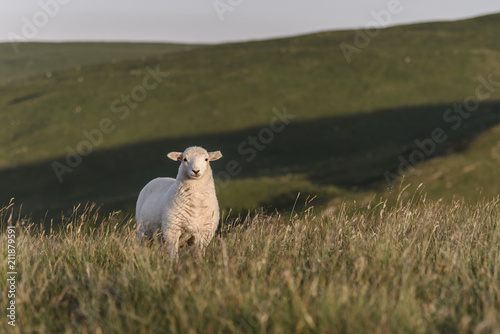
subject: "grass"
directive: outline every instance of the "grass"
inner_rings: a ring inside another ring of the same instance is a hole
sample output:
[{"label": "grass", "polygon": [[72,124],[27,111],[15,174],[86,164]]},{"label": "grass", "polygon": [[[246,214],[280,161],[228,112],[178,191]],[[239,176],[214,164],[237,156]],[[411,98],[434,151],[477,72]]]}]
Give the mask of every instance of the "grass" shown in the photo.
[{"label": "grass", "polygon": [[[165,253],[156,246],[146,248],[138,246],[132,220],[117,214],[101,215],[91,207],[65,219],[66,225],[43,230],[30,220],[11,218],[16,226],[17,271],[16,292],[16,328],[10,328],[4,318],[1,324],[3,331],[15,333],[81,333],[120,332],[149,333],[160,332],[183,333],[399,333],[403,332],[420,333],[497,333],[500,327],[500,209],[498,197],[472,204],[462,201],[445,202],[429,200],[419,192],[411,194],[410,199],[402,200],[405,190],[401,191],[398,203],[390,207],[383,202],[362,206],[352,203],[340,205],[336,211],[325,214],[314,213],[313,207],[287,216],[259,212],[234,220],[224,219],[220,231],[208,248],[206,257],[200,260],[190,249],[181,249],[179,262],[173,263]],[[1,210],[1,223],[7,225],[12,208]],[[6,255],[6,234],[0,238],[1,254]],[[6,266],[1,266],[0,279],[6,281]],[[2,306],[7,304],[5,289],[0,298]]]},{"label": "grass", "polygon": [[0,85],[6,85],[27,80],[39,76],[49,76],[59,71],[72,69],[76,70],[86,66],[104,63],[113,63],[129,59],[135,59],[154,55],[185,51],[200,47],[200,45],[192,45],[157,43],[87,43],[69,42],[65,43],[20,43],[17,54],[10,43],[0,43],[0,53],[3,57],[0,61]]}]

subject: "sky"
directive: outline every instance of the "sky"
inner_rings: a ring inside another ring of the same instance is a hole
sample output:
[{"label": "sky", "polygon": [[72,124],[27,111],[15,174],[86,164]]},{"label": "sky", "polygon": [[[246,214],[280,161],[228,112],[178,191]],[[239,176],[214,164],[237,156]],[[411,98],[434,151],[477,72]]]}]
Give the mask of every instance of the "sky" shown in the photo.
[{"label": "sky", "polygon": [[0,0],[0,42],[17,41],[106,41],[214,43],[274,38],[331,30],[361,29],[369,25],[390,26],[420,22],[456,20],[500,12],[500,0],[301,0],[106,0]]}]

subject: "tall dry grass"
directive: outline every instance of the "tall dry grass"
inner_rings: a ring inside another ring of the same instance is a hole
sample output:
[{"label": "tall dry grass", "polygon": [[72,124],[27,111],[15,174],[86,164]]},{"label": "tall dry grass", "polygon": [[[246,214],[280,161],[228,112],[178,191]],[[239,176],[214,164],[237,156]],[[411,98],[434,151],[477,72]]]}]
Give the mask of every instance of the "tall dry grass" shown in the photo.
[{"label": "tall dry grass", "polygon": [[[298,214],[286,215],[256,213],[243,219],[223,222],[221,230],[208,249],[205,258],[201,260],[189,249],[181,250],[179,262],[173,263],[158,244],[141,248],[136,240],[133,220],[112,215],[103,217],[91,208],[71,217],[61,229],[43,230],[29,220],[15,219],[17,243],[16,327],[9,326],[4,316],[1,323],[2,332],[14,333],[149,333],[160,332],[183,333],[394,333],[500,333],[500,211],[498,198],[471,205],[461,201],[449,203],[430,201],[420,195],[411,200],[388,208],[383,202],[365,207],[345,203],[327,216],[309,210]],[[2,283],[6,280],[7,237],[3,234],[0,244],[5,264],[0,271]],[[4,208],[1,218],[3,231],[8,223],[10,209]],[[1,296],[1,305],[7,305],[7,286]]]}]

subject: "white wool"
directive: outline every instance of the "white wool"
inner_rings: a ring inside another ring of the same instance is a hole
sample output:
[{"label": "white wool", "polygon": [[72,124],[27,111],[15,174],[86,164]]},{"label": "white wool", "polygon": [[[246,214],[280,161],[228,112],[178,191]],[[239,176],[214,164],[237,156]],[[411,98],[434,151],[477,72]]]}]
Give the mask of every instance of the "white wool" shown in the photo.
[{"label": "white wool", "polygon": [[161,232],[171,256],[176,258],[179,246],[185,243],[195,244],[203,254],[205,249],[215,234],[219,221],[219,208],[216,196],[213,176],[209,162],[223,157],[219,151],[209,153],[204,149],[196,146],[187,148],[183,153],[177,152],[172,152],[168,154],[169,159],[181,161],[176,179],[168,178],[157,178],[149,182],[141,191],[136,205],[136,217],[138,229],[138,238],[141,242],[145,239],[150,239]]}]

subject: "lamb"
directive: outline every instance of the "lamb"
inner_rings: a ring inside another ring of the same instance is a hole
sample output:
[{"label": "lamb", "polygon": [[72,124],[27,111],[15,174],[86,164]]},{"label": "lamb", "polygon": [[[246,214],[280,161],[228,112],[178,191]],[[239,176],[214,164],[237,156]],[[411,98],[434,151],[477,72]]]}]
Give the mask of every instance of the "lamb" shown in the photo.
[{"label": "lamb", "polygon": [[185,244],[195,244],[203,256],[207,246],[213,238],[219,222],[219,207],[216,195],[213,176],[209,162],[220,159],[222,155],[220,151],[208,152],[201,147],[194,146],[186,149],[183,153],[177,152],[171,152],[167,155],[170,159],[181,162],[176,179],[170,178],[157,178],[149,182],[140,192],[136,207],[137,235],[141,243],[146,239],[150,240],[157,234],[162,234],[171,257],[176,259],[178,255],[178,248]]}]

